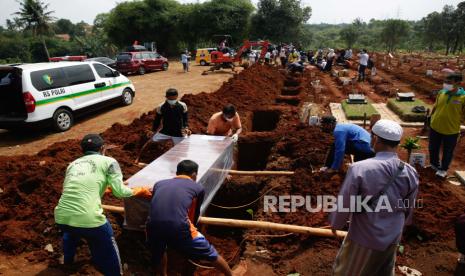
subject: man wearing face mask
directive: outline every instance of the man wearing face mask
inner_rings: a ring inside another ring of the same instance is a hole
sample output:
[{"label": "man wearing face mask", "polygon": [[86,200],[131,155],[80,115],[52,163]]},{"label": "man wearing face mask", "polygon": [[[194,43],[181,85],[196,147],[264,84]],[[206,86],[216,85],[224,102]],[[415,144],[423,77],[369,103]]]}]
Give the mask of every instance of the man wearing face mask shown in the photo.
[{"label": "man wearing face mask", "polygon": [[159,142],[171,139],[175,145],[181,142],[185,137],[190,135],[192,133],[188,128],[188,113],[187,106],[185,103],[178,100],[178,92],[175,88],[170,88],[165,92],[166,101],[158,106],[155,111],[156,113],[152,128],[155,134],[142,148],[136,161],[137,164],[143,150],[152,142]]},{"label": "man wearing face mask", "polygon": [[[237,113],[235,108],[233,104],[228,104],[223,107],[223,111],[215,113],[210,119],[208,124],[207,131],[208,135],[227,136],[231,136],[234,142],[237,142],[240,132],[241,134],[242,128],[239,114]],[[234,135],[233,133],[233,129],[235,129]]]},{"label": "man wearing face mask", "polygon": [[[438,93],[435,104],[432,110],[429,139],[429,150],[431,167],[436,171],[436,175],[443,178],[447,177],[447,171],[452,160],[454,151],[460,132],[460,126],[465,116],[465,90],[459,85],[463,77],[459,74],[450,74],[445,80],[442,90]],[[441,163],[439,160],[441,145],[443,149]]]}]

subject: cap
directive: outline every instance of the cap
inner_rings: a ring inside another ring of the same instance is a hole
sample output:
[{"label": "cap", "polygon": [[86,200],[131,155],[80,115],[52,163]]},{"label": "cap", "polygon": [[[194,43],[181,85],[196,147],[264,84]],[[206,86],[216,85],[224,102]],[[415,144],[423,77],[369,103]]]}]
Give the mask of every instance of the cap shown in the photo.
[{"label": "cap", "polygon": [[372,128],[372,132],[377,136],[390,141],[400,141],[402,137],[403,133],[403,130],[401,126],[396,122],[390,120],[382,119],[378,121],[377,121],[373,127]]},{"label": "cap", "polygon": [[165,97],[176,96],[178,96],[178,91],[174,88],[170,88],[166,90]]},{"label": "cap", "polygon": [[332,124],[337,122],[337,120],[334,116],[330,115],[327,115],[322,117],[320,122],[322,123],[320,124]]},{"label": "cap", "polygon": [[83,151],[98,151],[103,146],[104,142],[103,138],[98,134],[89,134],[85,135],[81,142],[81,147]]}]

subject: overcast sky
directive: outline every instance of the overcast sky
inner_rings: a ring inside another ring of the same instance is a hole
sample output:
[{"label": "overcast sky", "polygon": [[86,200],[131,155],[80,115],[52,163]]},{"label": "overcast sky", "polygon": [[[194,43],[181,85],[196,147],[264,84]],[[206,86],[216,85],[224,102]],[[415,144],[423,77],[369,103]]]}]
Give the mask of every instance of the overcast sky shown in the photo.
[{"label": "overcast sky", "polygon": [[[395,18],[414,20],[418,20],[429,13],[435,11],[440,11],[444,5],[450,4],[455,6],[463,0],[349,0],[302,0],[302,4],[311,6],[313,10],[312,16],[308,23],[343,23],[350,22],[355,18],[359,17],[366,21],[372,18],[380,19]],[[41,0],[50,4],[49,9],[55,11],[54,16],[57,18],[66,18],[76,23],[82,20],[88,23],[92,23],[95,16],[100,13],[104,12],[108,12],[118,3],[125,0],[114,1],[116,0]],[[14,0],[0,0],[0,24],[5,25],[6,19],[13,17],[12,14],[18,10],[19,4]],[[195,0],[182,0],[179,2],[198,2]],[[251,0],[255,3],[259,0]]]}]

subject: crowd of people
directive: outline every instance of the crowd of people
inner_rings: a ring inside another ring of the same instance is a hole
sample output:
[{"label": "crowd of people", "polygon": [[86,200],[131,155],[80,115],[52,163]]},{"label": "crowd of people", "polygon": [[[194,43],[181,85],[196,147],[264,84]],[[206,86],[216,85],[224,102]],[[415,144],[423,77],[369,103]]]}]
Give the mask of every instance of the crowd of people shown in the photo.
[{"label": "crowd of people", "polygon": [[[129,188],[125,185],[120,167],[115,159],[103,155],[104,141],[98,134],[90,134],[83,138],[81,144],[83,155],[68,166],[63,186],[63,193],[55,210],[55,219],[63,234],[64,263],[69,264],[73,263],[79,239],[84,238],[88,242],[94,264],[104,275],[121,275],[121,262],[111,226],[103,213],[101,198],[107,192],[119,197],[137,196],[150,200],[150,211],[146,227],[147,239],[157,274],[167,275],[166,247],[173,248],[191,259],[208,261],[225,275],[233,275],[230,267],[197,228],[197,224],[204,195],[203,187],[196,182],[198,166],[193,160],[184,160],[179,163],[175,177],[158,182],[151,188]],[[333,233],[348,226],[348,233],[336,257],[333,269],[334,275],[394,275],[396,254],[404,226],[412,221],[414,203],[418,192],[419,177],[414,167],[400,160],[396,152],[403,135],[403,128],[396,122],[382,119],[373,124],[370,131],[353,124],[339,124],[334,116],[323,116],[320,123],[322,131],[334,134],[334,143],[330,149],[324,166],[319,170],[324,174],[333,173],[342,169],[345,154],[354,155],[354,162],[349,167],[339,193],[343,207],[350,207],[350,198],[354,196],[372,197],[367,203],[374,207],[384,195],[391,202],[409,202],[410,206],[398,206],[393,211],[367,212],[346,212],[338,210],[331,212],[329,219]],[[446,77],[443,88],[439,93],[432,111],[429,141],[430,167],[440,177],[446,178],[460,131],[460,124],[465,115],[465,90],[461,87],[462,75],[451,74]],[[166,91],[166,100],[156,108],[152,138],[142,148],[136,162],[149,143],[171,140],[175,145],[188,138],[191,133],[188,122],[188,106],[180,100],[177,89],[171,88]],[[354,57],[351,50],[340,51],[328,50],[326,56],[322,51],[303,53],[292,47],[282,47],[271,50],[265,57],[265,62],[287,67],[297,63],[323,64],[323,62],[348,62]],[[242,130],[241,119],[234,105],[226,104],[221,111],[212,114],[206,130],[207,135],[227,136],[237,143]],[[457,244],[461,253],[460,260],[465,263],[464,232],[465,222],[457,225]],[[364,50],[358,54],[360,61],[360,79],[364,81],[364,71],[369,63],[368,53]]]}]

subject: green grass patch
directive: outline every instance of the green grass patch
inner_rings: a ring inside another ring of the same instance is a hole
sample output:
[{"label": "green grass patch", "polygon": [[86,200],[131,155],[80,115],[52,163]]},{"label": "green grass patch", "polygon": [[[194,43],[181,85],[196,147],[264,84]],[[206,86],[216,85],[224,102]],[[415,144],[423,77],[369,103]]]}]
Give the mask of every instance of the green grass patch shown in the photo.
[{"label": "green grass patch", "polygon": [[403,121],[408,122],[423,122],[425,119],[425,114],[421,113],[416,113],[412,112],[412,108],[416,106],[425,106],[426,109],[430,109],[431,111],[432,105],[427,104],[421,100],[417,99],[415,101],[411,102],[402,102],[398,101],[394,98],[390,99],[389,99],[387,103],[387,107],[390,109],[400,117]]},{"label": "green grass patch", "polygon": [[342,108],[344,111],[348,120],[362,120],[364,119],[364,115],[366,112],[366,118],[369,120],[371,116],[375,114],[379,114],[376,110],[371,104],[369,101],[367,104],[348,104],[346,100],[345,99],[342,103]]}]

